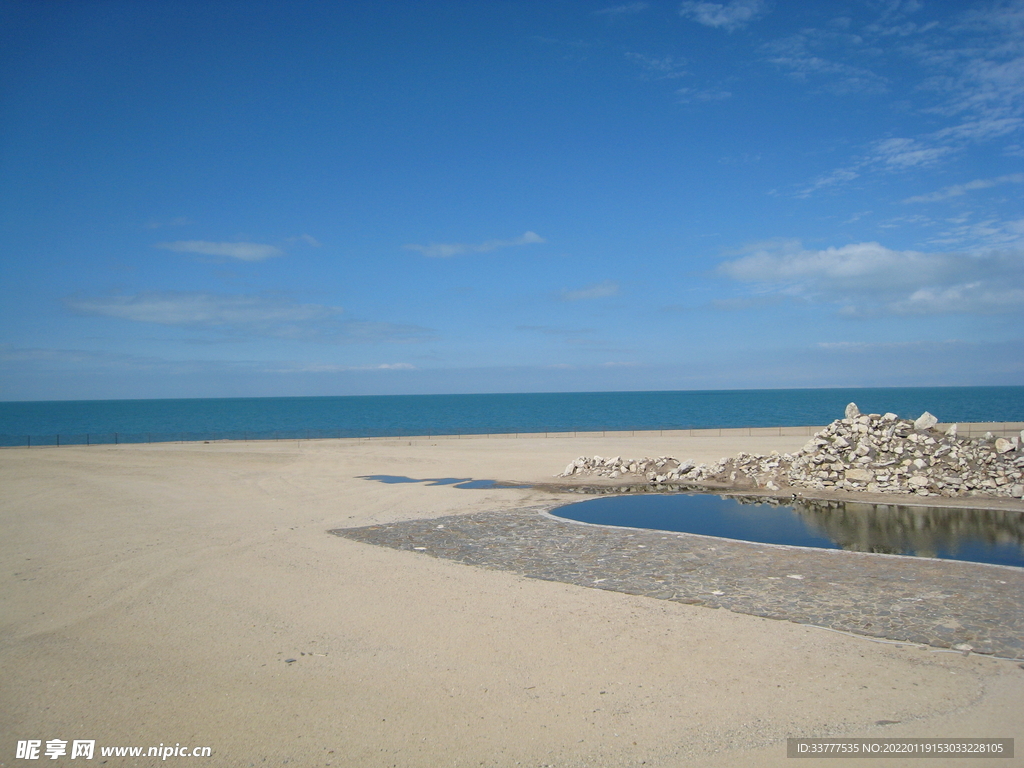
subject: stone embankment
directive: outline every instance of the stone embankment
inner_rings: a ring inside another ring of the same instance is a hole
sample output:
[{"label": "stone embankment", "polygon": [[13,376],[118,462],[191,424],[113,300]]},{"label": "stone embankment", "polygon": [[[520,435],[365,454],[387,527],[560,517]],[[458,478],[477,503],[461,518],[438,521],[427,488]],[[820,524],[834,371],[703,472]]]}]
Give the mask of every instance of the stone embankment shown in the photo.
[{"label": "stone embankment", "polygon": [[927,412],[914,421],[901,419],[895,414],[862,414],[853,402],[846,409],[845,418],[830,423],[795,454],[754,455],[745,453],[707,465],[665,456],[637,459],[579,457],[557,477],[593,476],[611,478],[639,476],[654,484],[724,485],[739,489],[763,489],[775,493],[787,487],[933,496],[989,495],[1024,499],[1024,430],[1019,438],[985,436],[979,439],[958,438],[956,424],[944,431],[934,429],[939,420]]}]

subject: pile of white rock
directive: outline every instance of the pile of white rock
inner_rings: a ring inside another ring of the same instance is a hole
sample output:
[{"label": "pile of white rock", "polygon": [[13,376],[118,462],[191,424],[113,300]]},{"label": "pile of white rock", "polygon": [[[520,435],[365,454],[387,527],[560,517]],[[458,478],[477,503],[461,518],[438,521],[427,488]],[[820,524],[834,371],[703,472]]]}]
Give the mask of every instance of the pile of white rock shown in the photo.
[{"label": "pile of white rock", "polygon": [[641,476],[653,484],[706,484],[743,489],[757,488],[775,492],[790,487],[882,493],[953,496],[977,494],[1024,498],[1024,431],[1020,437],[993,437],[990,433],[979,439],[958,437],[956,424],[944,431],[935,430],[938,420],[927,412],[914,421],[900,419],[896,414],[861,414],[855,403],[847,406],[845,416],[814,435],[804,448],[794,454],[771,453],[767,456],[742,453],[707,466],[666,456],[638,459],[579,457],[557,477],[592,476],[611,478]]}]

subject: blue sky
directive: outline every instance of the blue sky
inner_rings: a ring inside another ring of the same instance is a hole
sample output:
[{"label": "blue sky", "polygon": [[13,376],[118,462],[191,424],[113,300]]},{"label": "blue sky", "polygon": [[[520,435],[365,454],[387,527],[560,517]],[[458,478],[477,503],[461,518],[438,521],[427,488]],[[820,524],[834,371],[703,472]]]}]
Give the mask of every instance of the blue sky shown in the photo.
[{"label": "blue sky", "polygon": [[0,2],[0,400],[41,399],[1012,384],[1024,383],[1024,2],[857,1],[599,2]]}]

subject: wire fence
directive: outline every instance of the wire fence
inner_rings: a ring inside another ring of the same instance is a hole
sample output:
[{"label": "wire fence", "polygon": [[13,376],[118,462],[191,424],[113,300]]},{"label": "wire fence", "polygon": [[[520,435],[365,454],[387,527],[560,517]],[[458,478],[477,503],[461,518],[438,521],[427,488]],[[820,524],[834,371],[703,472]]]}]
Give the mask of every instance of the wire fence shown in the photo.
[{"label": "wire fence", "polygon": [[[0,434],[0,447],[46,447],[139,444],[325,440],[334,439],[466,439],[488,437],[522,438],[527,437],[563,438],[581,436],[694,435],[811,436],[823,426],[789,426],[767,427],[705,426],[683,427],[676,425],[624,429],[619,426],[604,429],[588,426],[575,429],[559,426],[544,430],[517,431],[501,430],[487,432],[442,430],[440,435],[399,429],[360,430],[332,429],[305,429],[246,431],[117,432],[37,435],[20,435]],[[994,437],[1024,436],[1024,422],[993,422],[987,423],[959,424],[957,432],[960,437],[979,438],[989,433]],[[949,425],[940,423],[936,428],[944,431]]]}]

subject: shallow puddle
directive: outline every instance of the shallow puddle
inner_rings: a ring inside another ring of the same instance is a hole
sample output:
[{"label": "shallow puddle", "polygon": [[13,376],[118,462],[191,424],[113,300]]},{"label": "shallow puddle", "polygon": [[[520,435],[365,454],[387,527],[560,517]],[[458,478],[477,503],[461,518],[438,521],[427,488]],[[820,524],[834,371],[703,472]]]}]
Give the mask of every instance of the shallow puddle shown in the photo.
[{"label": "shallow puddle", "polygon": [[1013,511],[835,502],[802,501],[783,506],[704,494],[631,494],[596,498],[551,510],[554,516],[589,523],[691,533],[754,542],[929,557],[1024,567],[1024,512]]}]

